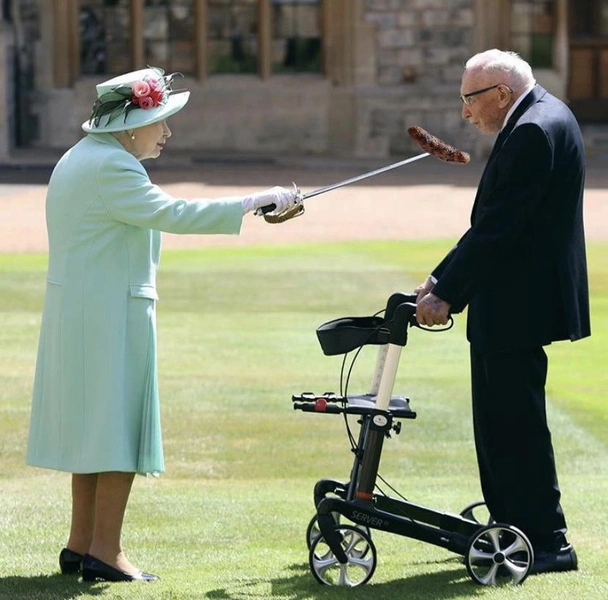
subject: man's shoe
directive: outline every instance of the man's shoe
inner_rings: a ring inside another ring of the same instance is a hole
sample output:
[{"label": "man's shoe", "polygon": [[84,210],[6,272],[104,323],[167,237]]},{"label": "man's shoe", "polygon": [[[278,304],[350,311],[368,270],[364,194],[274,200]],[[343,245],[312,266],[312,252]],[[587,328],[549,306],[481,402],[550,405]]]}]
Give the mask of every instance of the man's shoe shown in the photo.
[{"label": "man's shoe", "polygon": [[60,553],[59,558],[59,562],[61,573],[64,575],[68,575],[79,574],[81,569],[81,563],[84,556],[65,547]]},{"label": "man's shoe", "polygon": [[141,572],[135,575],[129,574],[119,570],[103,562],[88,554],[83,557],[82,566],[82,574],[83,580],[87,582],[102,581],[116,582],[137,581],[144,581],[148,582],[155,581],[159,579],[157,575]]},{"label": "man's shoe", "polygon": [[541,551],[535,552],[535,559],[529,574],[538,574],[550,572],[562,572],[578,570],[578,562],[576,553],[572,545],[568,544],[556,552]]}]

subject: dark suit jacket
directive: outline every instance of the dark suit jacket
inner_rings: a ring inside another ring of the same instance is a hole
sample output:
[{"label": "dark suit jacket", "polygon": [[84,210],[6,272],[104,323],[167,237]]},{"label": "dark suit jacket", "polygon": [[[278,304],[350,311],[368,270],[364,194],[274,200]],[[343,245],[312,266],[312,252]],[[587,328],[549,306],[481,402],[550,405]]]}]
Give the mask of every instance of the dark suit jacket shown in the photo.
[{"label": "dark suit jacket", "polygon": [[472,211],[470,228],[433,272],[438,281],[434,289],[435,294],[452,305],[452,312],[460,312],[468,305],[467,338],[479,351],[496,352],[548,344],[561,339],[575,340],[590,335],[588,287],[583,220],[583,193],[585,169],[584,145],[578,124],[566,105],[537,85],[522,101],[497,139],[481,179]]}]

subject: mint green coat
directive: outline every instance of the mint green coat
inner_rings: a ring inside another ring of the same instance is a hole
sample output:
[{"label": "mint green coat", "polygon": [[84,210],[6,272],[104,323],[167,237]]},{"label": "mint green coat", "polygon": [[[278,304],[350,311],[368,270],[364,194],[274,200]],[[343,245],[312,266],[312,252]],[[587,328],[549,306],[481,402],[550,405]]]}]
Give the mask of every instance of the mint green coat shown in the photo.
[{"label": "mint green coat", "polygon": [[242,220],[242,199],[190,200],[175,198],[151,183],[144,167],[110,134],[88,134],[61,158],[50,177],[46,201],[49,259],[46,290],[35,376],[27,460],[30,465],[75,473],[92,473],[112,471],[159,473],[164,470],[157,377],[155,311],[157,296],[156,277],[161,247],[161,231],[185,234],[239,234]]}]

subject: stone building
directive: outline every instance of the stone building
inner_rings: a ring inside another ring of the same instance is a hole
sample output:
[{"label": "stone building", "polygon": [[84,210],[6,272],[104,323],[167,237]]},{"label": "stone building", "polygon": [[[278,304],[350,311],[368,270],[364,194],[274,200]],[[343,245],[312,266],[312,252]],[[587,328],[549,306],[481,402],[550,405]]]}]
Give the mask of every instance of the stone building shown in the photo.
[{"label": "stone building", "polygon": [[174,132],[172,147],[200,153],[286,155],[325,155],[379,158],[415,151],[406,129],[417,124],[450,143],[482,154],[489,144],[460,118],[459,84],[464,62],[474,53],[492,47],[516,50],[532,64],[539,83],[569,103],[588,134],[602,142],[608,115],[608,0],[2,0],[0,31],[0,161],[17,148],[66,149],[81,135],[80,126],[88,117],[94,99],[94,85],[121,72],[152,65],[185,75],[176,84],[192,90],[189,107],[169,122]]}]

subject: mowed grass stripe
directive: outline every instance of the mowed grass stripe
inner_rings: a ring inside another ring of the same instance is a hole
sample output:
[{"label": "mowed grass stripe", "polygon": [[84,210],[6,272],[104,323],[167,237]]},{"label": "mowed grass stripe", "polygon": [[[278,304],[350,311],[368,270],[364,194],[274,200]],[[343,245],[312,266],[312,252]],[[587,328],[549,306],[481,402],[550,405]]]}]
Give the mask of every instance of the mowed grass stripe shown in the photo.
[{"label": "mowed grass stripe", "polygon": [[[457,600],[479,595],[494,598],[513,598],[514,590],[481,588],[472,583],[458,557],[437,547],[381,532],[372,532],[378,551],[378,568],[369,585],[359,589],[324,588],[315,583],[309,570],[303,532],[314,511],[311,489],[320,478],[348,479],[352,458],[341,417],[293,412],[290,399],[292,392],[338,390],[341,358],[323,356],[314,328],[335,317],[368,315],[382,308],[390,292],[411,290],[451,245],[448,241],[333,244],[164,252],[159,279],[159,362],[167,473],[158,479],[138,478],[125,525],[125,548],[134,562],[162,576],[161,583],[149,586],[84,585],[57,576],[57,555],[65,541],[69,518],[69,475],[24,467],[30,397],[47,258],[42,255],[0,255],[0,571],[0,598],[28,599],[65,598],[257,599],[430,598]],[[591,340],[551,345],[550,414],[565,508],[582,567],[578,573],[530,578],[516,592],[518,600],[577,596],[597,600],[608,597],[605,501],[608,492],[605,406],[606,308],[608,272],[606,244],[589,245],[594,332]],[[479,495],[470,419],[467,342],[464,337],[465,316],[457,316],[454,330],[436,335],[413,330],[401,361],[395,392],[410,396],[419,419],[404,422],[401,434],[386,442],[380,470],[384,477],[409,499],[446,512],[458,512]],[[355,364],[349,390],[366,391],[370,381],[377,348],[366,346]],[[517,310],[531,299],[514,299]]]}]

